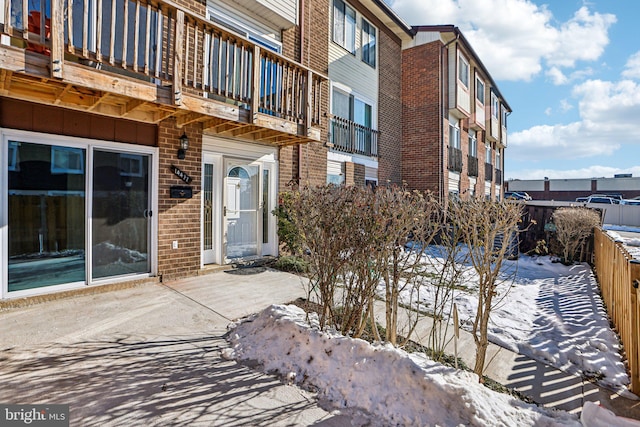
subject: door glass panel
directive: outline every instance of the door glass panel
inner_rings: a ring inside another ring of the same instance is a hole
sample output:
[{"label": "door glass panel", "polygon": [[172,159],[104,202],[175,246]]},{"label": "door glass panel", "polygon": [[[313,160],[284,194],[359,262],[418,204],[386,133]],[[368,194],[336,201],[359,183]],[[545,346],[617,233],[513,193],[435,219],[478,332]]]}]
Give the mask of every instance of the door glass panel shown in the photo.
[{"label": "door glass panel", "polygon": [[149,272],[148,244],[150,215],[149,206],[149,156],[144,155],[95,150],[93,158],[92,242],[92,275],[93,279],[119,275]]},{"label": "door glass panel", "polygon": [[203,196],[203,242],[204,250],[213,250],[213,172],[213,164],[204,164]]},{"label": "door glass panel", "polygon": [[255,165],[228,165],[225,188],[226,226],[227,237],[226,256],[230,259],[256,255],[258,250],[258,240],[257,231],[259,188],[258,184],[259,178],[259,168]]},{"label": "door glass panel", "polygon": [[10,141],[11,153],[8,166],[8,291],[17,291],[86,280],[85,265],[85,166],[86,153],[84,149]]}]

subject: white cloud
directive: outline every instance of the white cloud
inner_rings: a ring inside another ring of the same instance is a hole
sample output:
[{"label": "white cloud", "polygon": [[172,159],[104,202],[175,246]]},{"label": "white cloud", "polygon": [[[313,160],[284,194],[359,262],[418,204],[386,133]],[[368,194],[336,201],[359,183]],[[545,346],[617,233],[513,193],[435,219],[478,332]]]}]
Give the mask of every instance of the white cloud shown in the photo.
[{"label": "white cloud", "polygon": [[[517,175],[517,179],[525,180],[534,179],[538,180],[547,177],[551,179],[579,179],[599,177],[612,177],[616,174],[626,173],[630,173],[634,176],[640,176],[640,166],[622,169],[606,166],[595,165],[584,168],[566,170],[546,169],[531,169],[518,171]],[[511,179],[508,175],[507,171],[507,179]]]},{"label": "white cloud", "polygon": [[528,81],[541,72],[544,66],[549,65],[558,70],[562,67],[574,67],[577,61],[590,61],[598,59],[609,41],[608,29],[616,20],[614,15],[592,12],[585,6],[579,9],[570,20],[563,23],[556,23],[551,12],[544,5],[539,6],[528,0],[395,0],[392,5],[393,9],[409,23],[415,25],[452,24],[459,27],[491,74],[496,80],[521,80]]},{"label": "white cloud", "polygon": [[545,109],[544,114],[548,116],[551,116],[553,112],[552,108],[550,107],[549,107]]},{"label": "white cloud", "polygon": [[509,157],[515,160],[537,161],[551,159],[572,159],[592,157],[613,154],[621,145],[640,142],[637,136],[637,117],[640,117],[640,84],[629,80],[614,82],[595,80],[589,80],[574,87],[572,95],[579,99],[578,106],[580,120],[569,124],[561,124],[536,126],[509,135]]},{"label": "white cloud", "polygon": [[550,68],[550,69],[546,71],[546,75],[551,78],[551,80],[554,85],[563,85],[568,83],[569,79],[559,68],[554,66]]},{"label": "white cloud", "polygon": [[574,108],[572,104],[571,106],[571,103],[565,99],[562,99],[560,102],[560,108],[562,112],[567,112]]},{"label": "white cloud", "polygon": [[623,77],[630,78],[640,79],[640,51],[638,51],[629,58],[625,66],[625,69],[622,73]]}]

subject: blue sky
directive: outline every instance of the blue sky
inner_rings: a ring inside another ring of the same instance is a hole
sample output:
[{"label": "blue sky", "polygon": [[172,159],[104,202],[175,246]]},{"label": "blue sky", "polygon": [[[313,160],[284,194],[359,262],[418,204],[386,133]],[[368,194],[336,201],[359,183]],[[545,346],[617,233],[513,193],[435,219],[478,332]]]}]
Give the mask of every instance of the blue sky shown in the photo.
[{"label": "blue sky", "polygon": [[550,0],[546,1],[520,0],[395,0],[388,3],[409,25],[452,24],[459,27],[495,80],[501,92],[513,110],[508,123],[508,147],[505,153],[505,179],[519,179],[612,177],[615,173],[630,173],[640,177],[640,26],[640,0]]}]

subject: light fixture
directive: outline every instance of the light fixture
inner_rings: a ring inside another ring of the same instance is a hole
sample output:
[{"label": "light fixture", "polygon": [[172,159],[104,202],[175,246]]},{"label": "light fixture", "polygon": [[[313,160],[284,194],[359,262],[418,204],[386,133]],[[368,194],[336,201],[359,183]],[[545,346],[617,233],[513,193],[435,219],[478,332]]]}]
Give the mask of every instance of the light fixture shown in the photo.
[{"label": "light fixture", "polygon": [[184,159],[189,146],[189,141],[188,137],[184,131],[182,135],[179,139],[180,143],[180,147],[177,154],[178,159]]}]

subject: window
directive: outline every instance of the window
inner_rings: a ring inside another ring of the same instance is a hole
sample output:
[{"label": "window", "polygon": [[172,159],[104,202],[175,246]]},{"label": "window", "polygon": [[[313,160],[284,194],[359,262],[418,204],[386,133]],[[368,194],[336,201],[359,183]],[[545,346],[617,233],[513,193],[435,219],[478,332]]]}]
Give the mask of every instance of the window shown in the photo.
[{"label": "window", "polygon": [[493,93],[491,95],[492,109],[491,113],[494,118],[499,118],[500,110],[500,104],[497,96]]},{"label": "window", "polygon": [[497,170],[501,170],[502,169],[501,164],[501,149],[496,149],[496,156],[495,167]]},{"label": "window", "polygon": [[480,78],[476,78],[476,98],[479,103],[483,105],[484,105],[485,99],[485,87],[484,83]]},{"label": "window", "polygon": [[356,18],[355,10],[350,7],[342,0],[334,0],[333,5],[333,31],[332,40],[336,43],[343,47],[353,54],[355,53]]},{"label": "window", "polygon": [[373,67],[377,66],[376,65],[376,29],[364,19],[362,21],[362,60]]},{"label": "window", "polygon": [[460,133],[459,122],[456,120],[450,121],[449,128],[449,146],[453,148],[460,149],[461,145],[460,137]]},{"label": "window", "polygon": [[257,29],[253,29],[248,26],[233,19],[220,11],[209,8],[207,11],[210,20],[217,24],[245,37],[249,40],[263,47],[278,53],[282,52],[282,45],[277,41],[260,33]]},{"label": "window", "polygon": [[56,146],[51,146],[51,174],[84,174],[84,155],[82,149]]},{"label": "window", "polygon": [[470,128],[468,136],[469,146],[469,155],[473,157],[477,158],[477,140],[476,131]]},{"label": "window", "polygon": [[333,89],[332,104],[332,111],[333,115],[349,120],[368,128],[372,128],[372,106],[369,104],[351,94],[348,94],[336,88]]},{"label": "window", "polygon": [[461,55],[458,56],[459,59],[458,66],[458,78],[463,85],[467,88],[469,87],[469,64],[465,58]]},{"label": "window", "polygon": [[491,145],[487,144],[485,146],[485,163],[489,164],[493,164],[492,161]]},{"label": "window", "polygon": [[508,112],[507,108],[503,105],[502,108],[502,126],[506,128],[507,126],[507,122]]}]

